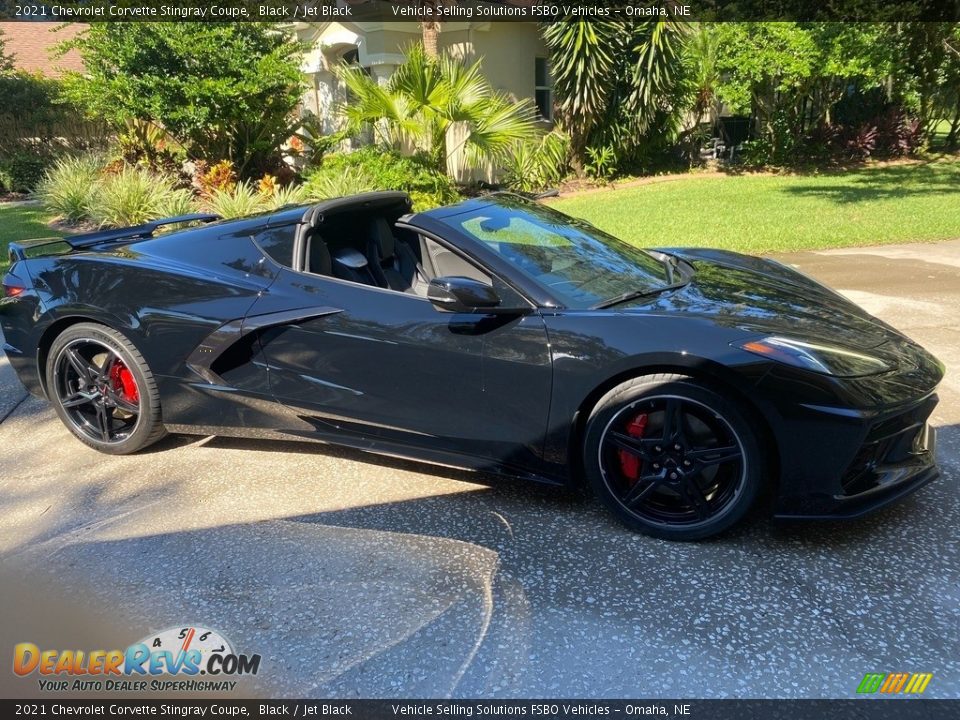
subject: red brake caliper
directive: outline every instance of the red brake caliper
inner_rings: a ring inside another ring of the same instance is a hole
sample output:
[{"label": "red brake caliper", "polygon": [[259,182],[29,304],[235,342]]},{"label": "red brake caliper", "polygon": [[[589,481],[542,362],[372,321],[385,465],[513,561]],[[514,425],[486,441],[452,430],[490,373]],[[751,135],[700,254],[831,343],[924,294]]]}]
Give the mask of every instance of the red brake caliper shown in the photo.
[{"label": "red brake caliper", "polygon": [[[636,481],[639,476],[640,470],[640,459],[635,455],[624,450],[619,450],[618,453],[622,472],[627,479],[631,481]],[[626,431],[629,436],[637,438],[642,438],[647,424],[648,416],[645,412],[634,417],[632,421],[626,426]]]},{"label": "red brake caliper", "polygon": [[115,392],[119,393],[122,398],[132,403],[138,403],[139,399],[139,394],[136,382],[131,372],[122,361],[116,360],[110,372],[110,376],[111,384]]}]

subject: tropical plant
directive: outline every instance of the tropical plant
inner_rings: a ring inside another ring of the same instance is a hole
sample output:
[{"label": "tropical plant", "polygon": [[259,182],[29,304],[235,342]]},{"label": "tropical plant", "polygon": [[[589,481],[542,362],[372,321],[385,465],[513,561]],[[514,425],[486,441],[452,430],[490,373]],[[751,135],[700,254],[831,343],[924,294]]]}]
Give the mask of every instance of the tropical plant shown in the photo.
[{"label": "tropical plant", "polygon": [[[425,53],[430,57],[439,57],[439,44],[440,22],[435,19],[427,19],[420,22],[421,30],[421,38]],[[440,6],[443,6],[443,0],[419,0],[419,4],[425,11],[429,11],[431,15],[435,17]]]},{"label": "tropical plant", "polygon": [[266,197],[257,192],[249,183],[242,182],[235,185],[231,190],[214,190],[204,202],[205,208],[225,219],[242,217],[265,211],[270,208]]},{"label": "tropical plant", "polygon": [[551,52],[551,68],[561,124],[570,133],[574,165],[582,169],[587,158],[586,148],[608,146],[615,153],[614,164],[618,165],[629,159],[645,141],[648,133],[676,136],[685,108],[677,96],[686,89],[680,81],[683,74],[682,53],[690,28],[688,23],[671,20],[630,23],[614,21],[588,21],[567,17],[544,27],[544,39]]},{"label": "tropical plant", "polygon": [[604,181],[609,180],[616,170],[616,151],[610,146],[595,147],[591,146],[586,148],[588,160],[584,165],[585,170],[590,177]]},{"label": "tropical plant", "polygon": [[707,23],[697,23],[690,35],[683,56],[683,82],[685,83],[690,109],[682,139],[683,146],[689,160],[693,161],[698,158],[702,143],[710,138],[719,121],[722,104],[718,96],[718,88],[722,79],[718,64],[719,36]]},{"label": "tropical plant", "polygon": [[[436,169],[445,171],[449,157],[462,148],[470,164],[502,160],[514,143],[532,138],[536,133],[536,110],[531,100],[514,102],[503,93],[495,91],[480,72],[480,61],[468,66],[446,55],[436,58],[429,57],[419,43],[408,50],[405,61],[383,86],[360,68],[343,65],[336,70],[348,89],[349,99],[340,109],[351,131],[355,132],[370,127],[380,143],[398,150],[410,148],[427,155]],[[461,138],[454,147],[448,147],[448,135],[456,127]]]},{"label": "tropical plant", "polygon": [[73,157],[65,157],[58,160],[46,173],[36,189],[36,194],[45,207],[67,222],[74,223],[88,219],[92,200],[98,187],[105,159],[98,155],[89,154]]},{"label": "tropical plant", "polygon": [[430,158],[423,155],[403,156],[398,152],[375,147],[367,147],[354,152],[334,154],[325,157],[322,164],[309,172],[305,185],[307,194],[314,199],[337,197],[374,190],[401,190],[409,193],[417,209],[424,209],[454,202],[460,197],[453,183],[448,176],[436,169]]},{"label": "tropical plant", "polygon": [[588,22],[566,19],[545,26],[543,33],[544,39],[551,52],[551,72],[561,121],[570,134],[574,153],[579,158],[589,141],[589,137],[608,110],[619,91],[616,68],[625,50],[624,41],[625,26],[620,22],[606,21]]},{"label": "tropical plant", "polygon": [[293,205],[298,205],[306,203],[309,198],[306,188],[302,185],[294,185],[292,184],[285,187],[278,187],[266,200],[266,205],[268,210],[275,210],[282,207]]},{"label": "tropical plant", "polygon": [[300,68],[303,48],[284,27],[269,23],[146,22],[93,24],[86,32],[63,46],[64,51],[72,47],[80,49],[86,72],[69,74],[66,84],[67,97],[121,130],[129,120],[149,121],[163,127],[185,147],[190,157],[215,162],[225,158],[233,162],[241,177],[256,177],[280,163],[280,149],[300,123],[291,119],[301,97],[304,78]]},{"label": "tropical plant", "polygon": [[303,187],[307,196],[311,200],[319,200],[347,196],[377,190],[377,183],[371,174],[361,167],[351,167],[337,173],[317,173],[310,177]]},{"label": "tropical plant", "polygon": [[266,174],[257,181],[257,190],[261,195],[270,196],[274,194],[280,186],[275,175]]},{"label": "tropical plant", "polygon": [[534,192],[546,189],[561,182],[569,170],[569,160],[570,140],[568,135],[560,130],[555,129],[543,135],[535,141],[515,144],[503,164],[503,181],[509,188],[522,192]]},{"label": "tropical plant", "polygon": [[230,192],[237,185],[237,176],[233,164],[228,160],[223,160],[208,168],[201,166],[198,170],[197,184],[201,196],[209,196],[218,191]]},{"label": "tropical plant", "polygon": [[120,227],[137,225],[162,216],[165,206],[169,201],[174,188],[171,180],[164,176],[155,174],[140,168],[125,166],[118,173],[105,175],[97,185],[92,197],[89,212],[89,218],[99,226]]},{"label": "tropical plant", "polygon": [[161,126],[152,121],[133,118],[126,121],[123,128],[116,135],[117,148],[122,159],[127,163],[142,166],[153,171],[171,171],[184,159],[185,151],[182,145]]},{"label": "tropical plant", "polygon": [[157,205],[156,212],[158,217],[166,218],[175,217],[196,213],[200,208],[199,204],[193,194],[189,189],[179,188],[166,193],[162,194]]}]

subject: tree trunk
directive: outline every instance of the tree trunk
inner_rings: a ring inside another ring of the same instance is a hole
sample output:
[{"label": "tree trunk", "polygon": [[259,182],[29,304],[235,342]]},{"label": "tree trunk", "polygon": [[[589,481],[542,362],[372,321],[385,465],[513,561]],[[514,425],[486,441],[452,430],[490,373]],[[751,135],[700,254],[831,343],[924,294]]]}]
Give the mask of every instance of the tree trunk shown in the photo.
[{"label": "tree trunk", "polygon": [[439,37],[439,23],[432,21],[425,21],[421,23],[422,31],[422,39],[425,53],[427,57],[434,58],[439,57],[438,41]]},{"label": "tree trunk", "polygon": [[439,51],[438,44],[440,27],[439,21],[436,20],[436,13],[443,0],[421,0],[421,6],[424,11],[433,11],[432,19],[426,19],[421,22],[422,42],[426,56],[430,58],[435,58],[439,57]]},{"label": "tree trunk", "polygon": [[951,150],[955,150],[957,149],[960,132],[960,95],[958,97],[955,111],[946,140],[946,149]]}]

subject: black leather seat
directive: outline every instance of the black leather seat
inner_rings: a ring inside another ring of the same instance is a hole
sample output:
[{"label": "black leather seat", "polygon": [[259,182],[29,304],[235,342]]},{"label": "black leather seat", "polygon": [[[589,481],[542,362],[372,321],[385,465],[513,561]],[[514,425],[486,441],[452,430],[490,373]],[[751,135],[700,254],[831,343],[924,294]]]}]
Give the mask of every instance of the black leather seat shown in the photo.
[{"label": "black leather seat", "polygon": [[386,219],[380,217],[370,220],[367,253],[370,263],[370,269],[380,286],[385,288],[410,293],[425,294],[426,277],[413,251],[407,243],[397,241]]},{"label": "black leather seat", "polygon": [[328,247],[324,238],[315,232],[309,239],[308,260],[307,271],[315,274],[328,276],[332,275],[332,258]]},{"label": "black leather seat", "polygon": [[360,252],[353,248],[345,247],[332,252],[332,264],[333,276],[340,279],[366,285],[375,286],[379,284],[366,257]]}]

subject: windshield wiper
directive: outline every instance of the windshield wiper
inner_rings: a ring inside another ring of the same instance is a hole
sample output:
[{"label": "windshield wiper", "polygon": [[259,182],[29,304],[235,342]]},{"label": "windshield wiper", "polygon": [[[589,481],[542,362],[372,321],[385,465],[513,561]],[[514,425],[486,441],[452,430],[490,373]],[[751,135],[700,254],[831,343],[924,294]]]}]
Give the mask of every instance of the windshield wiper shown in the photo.
[{"label": "windshield wiper", "polygon": [[611,307],[634,299],[657,295],[669,291],[681,288],[686,285],[688,281],[678,282],[651,289],[630,291],[606,300],[592,306],[591,309],[602,309]]}]

